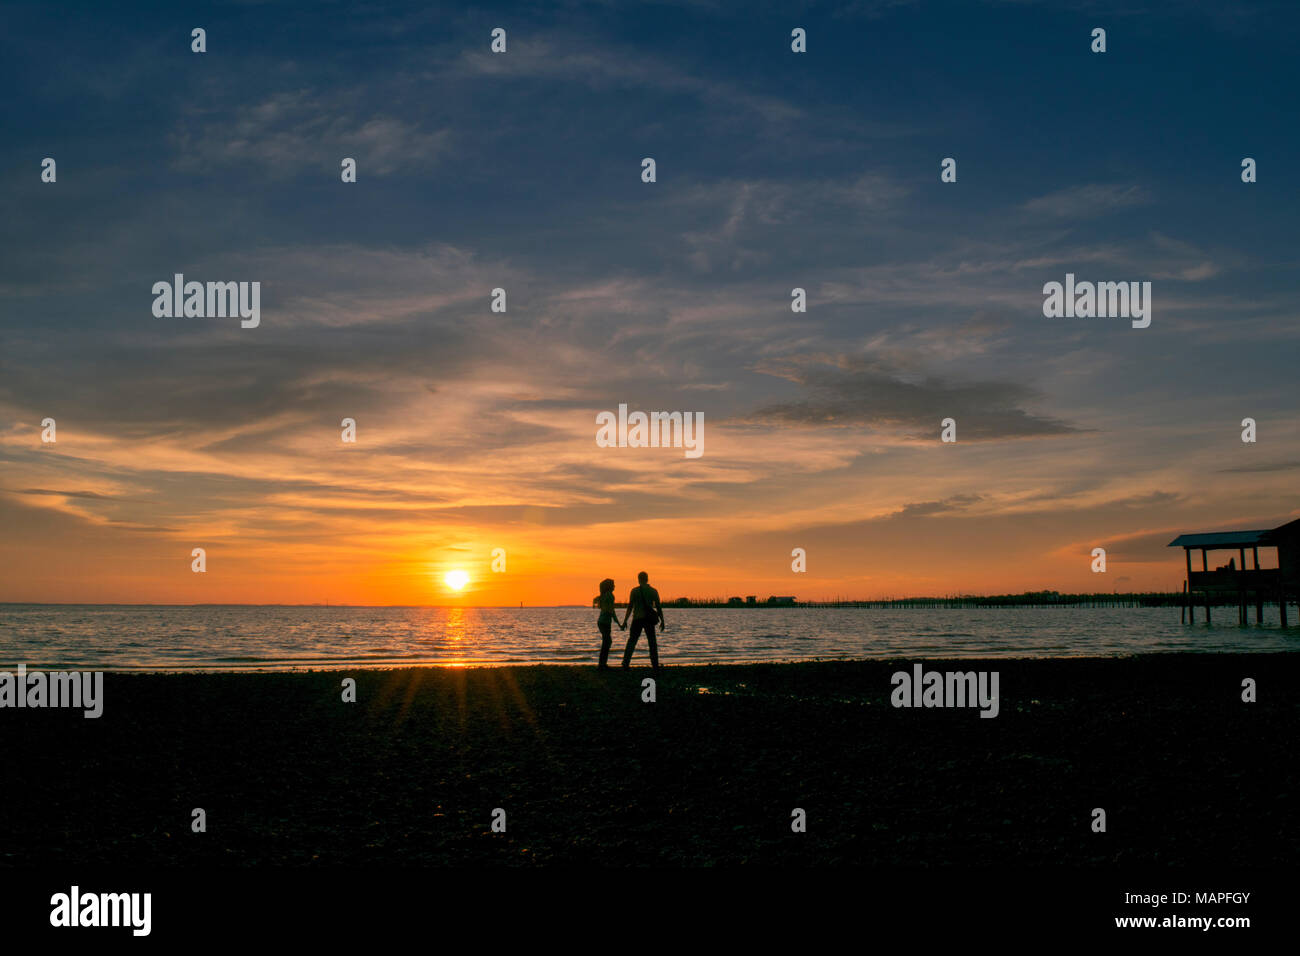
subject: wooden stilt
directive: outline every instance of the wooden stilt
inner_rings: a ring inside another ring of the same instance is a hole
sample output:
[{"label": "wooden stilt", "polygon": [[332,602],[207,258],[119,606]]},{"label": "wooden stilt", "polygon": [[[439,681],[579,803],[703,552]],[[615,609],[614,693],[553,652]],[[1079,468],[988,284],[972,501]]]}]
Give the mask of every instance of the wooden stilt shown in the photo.
[{"label": "wooden stilt", "polygon": [[[1204,596],[1205,604],[1204,608],[1205,612],[1205,620],[1207,624],[1211,624],[1210,598],[1211,594],[1210,590],[1204,590]],[[1207,548],[1201,548],[1203,572],[1208,572]]]},{"label": "wooden stilt", "polygon": [[1238,584],[1238,626],[1246,626],[1247,620],[1246,603],[1247,599],[1243,584],[1246,567],[1244,546],[1239,548],[1238,565],[1236,577]]}]

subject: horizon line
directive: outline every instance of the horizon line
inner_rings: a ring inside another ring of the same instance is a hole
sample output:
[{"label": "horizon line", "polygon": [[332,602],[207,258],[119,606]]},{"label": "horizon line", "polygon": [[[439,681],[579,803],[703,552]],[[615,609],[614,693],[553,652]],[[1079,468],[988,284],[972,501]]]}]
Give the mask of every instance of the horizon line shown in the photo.
[{"label": "horizon line", "polygon": [[[388,604],[360,604],[315,602],[305,603],[195,602],[144,602],[22,601],[0,600],[0,606],[68,607],[248,607],[393,608],[466,608],[481,609],[572,608],[591,609],[595,605],[582,603],[485,605],[452,603]],[[662,602],[666,607],[682,600],[695,604],[728,607],[762,608],[838,604],[874,604],[910,601],[934,601],[1007,597],[1056,596],[1109,598],[1145,596],[1182,596],[1182,591],[1070,592],[1043,591],[1003,592],[988,594],[963,593],[939,595],[909,595],[900,597],[812,599],[791,604],[770,604],[764,599],[751,604],[726,604],[727,599],[675,597]],[[618,601],[616,606],[625,606],[626,602]]]}]

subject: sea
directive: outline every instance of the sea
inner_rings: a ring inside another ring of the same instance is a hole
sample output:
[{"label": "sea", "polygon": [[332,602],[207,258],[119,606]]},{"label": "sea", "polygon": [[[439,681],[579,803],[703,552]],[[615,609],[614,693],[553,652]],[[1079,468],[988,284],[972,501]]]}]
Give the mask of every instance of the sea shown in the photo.
[{"label": "sea", "polygon": [[[581,607],[485,608],[442,607],[22,605],[0,605],[0,671],[24,664],[30,669],[86,669],[120,671],[276,671],[363,667],[594,664],[600,643],[595,610]],[[1264,625],[1237,626],[1236,608],[1214,608],[1214,623],[1181,624],[1179,607],[1065,607],[1035,608],[665,608],[667,628],[659,636],[661,664],[687,664],[855,659],[1113,657],[1153,653],[1206,652],[1271,652],[1300,650],[1300,628],[1280,629],[1278,607],[1265,607]],[[617,663],[628,635],[615,627],[611,658]],[[633,664],[648,663],[645,637],[640,638]]]}]

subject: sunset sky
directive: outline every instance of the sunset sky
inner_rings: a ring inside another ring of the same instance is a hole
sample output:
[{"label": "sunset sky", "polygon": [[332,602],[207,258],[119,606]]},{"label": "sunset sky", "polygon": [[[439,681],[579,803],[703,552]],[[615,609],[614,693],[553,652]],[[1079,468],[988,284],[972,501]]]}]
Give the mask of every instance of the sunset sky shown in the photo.
[{"label": "sunset sky", "polygon": [[[232,4],[197,13],[111,7],[72,20],[45,3],[8,7],[0,54],[7,95],[0,169],[0,601],[99,603],[587,604],[606,575],[623,595],[643,568],[665,597],[791,594],[806,599],[930,594],[1181,589],[1182,553],[1164,547],[1178,532],[1271,527],[1300,515],[1300,371],[1297,15],[1284,5],[1187,3],[1174,15],[1099,3],[918,5],[891,0],[837,14],[785,4],[531,4],[466,13],[430,5]],[[1153,323],[1140,331],[1123,319],[1044,319],[1042,286],[1069,273],[1088,281],[1152,281]],[[261,327],[221,318],[155,318],[151,286],[178,273],[197,281],[261,281]],[[704,413],[704,451],[596,447],[596,414],[619,407]],[[1092,547],[1108,549],[1108,574],[1090,573]],[[459,595],[442,584],[450,568],[471,576]],[[341,158],[357,158],[358,183],[340,183]],[[1094,26],[1108,29],[1108,53],[1088,51]],[[208,53],[190,53],[191,28],[206,28]],[[495,26],[508,30],[507,54],[488,52]],[[1258,183],[1240,181],[1242,157],[1258,160]],[[807,314],[790,312],[793,287],[808,290]],[[958,182],[940,183],[942,158],[957,159]],[[938,441],[942,418],[957,420],[957,443]],[[508,312],[490,312],[492,288],[507,289]],[[795,26],[807,29],[808,53],[789,51]],[[207,549],[207,573],[190,572],[193,547]],[[641,182],[641,158],[655,157],[658,182]],[[57,420],[57,444],[41,444],[43,418]],[[808,573],[790,571],[794,547],[807,549]],[[1240,441],[1245,416],[1258,421],[1258,443]],[[44,157],[57,160],[57,183],[39,181]],[[357,420],[357,444],[341,443],[343,418]],[[506,550],[506,573],[490,572],[492,549]]]}]

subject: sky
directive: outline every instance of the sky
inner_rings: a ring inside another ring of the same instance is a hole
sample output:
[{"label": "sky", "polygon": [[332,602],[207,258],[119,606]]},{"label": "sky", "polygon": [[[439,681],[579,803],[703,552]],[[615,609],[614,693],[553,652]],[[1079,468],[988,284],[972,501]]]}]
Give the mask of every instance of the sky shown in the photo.
[{"label": "sky", "polygon": [[[1183,553],[1165,547],[1180,532],[1272,527],[1300,516],[1297,125],[1299,11],[1286,3],[887,2],[843,4],[599,3],[445,6],[433,4],[6,5],[0,71],[8,91],[0,130],[0,601],[90,603],[588,604],[605,576],[623,593],[645,569],[665,598],[776,594],[819,599],[1030,591],[1180,590]],[[1138,330],[1125,318],[1044,318],[1043,286],[1070,273],[1082,281],[1151,281],[1152,324]],[[261,282],[261,320],[155,317],[152,287],[179,272],[188,280]],[[618,408],[702,413],[705,449],[598,447],[595,417]],[[460,593],[442,583],[453,568],[471,578]],[[357,182],[341,182],[342,158],[357,160]],[[1242,158],[1256,159],[1258,181],[1242,183]],[[191,52],[192,28],[206,29],[207,52]],[[1095,26],[1106,29],[1107,52],[1090,52]],[[793,28],[806,30],[807,53],[791,52]],[[43,158],[56,159],[57,182],[41,182]],[[793,288],[807,290],[807,312],[791,311]],[[506,30],[506,53],[490,52],[495,27]],[[492,289],[506,289],[506,312],[491,311]],[[957,182],[940,180],[945,157],[956,159]],[[1257,442],[1241,441],[1244,417],[1256,420]],[[342,419],[356,420],[356,443],[342,442]],[[1106,548],[1107,572],[1092,572],[1095,547]],[[952,417],[957,441],[940,441],[941,420]],[[641,181],[644,157],[656,160],[656,182]],[[205,549],[206,572],[192,571],[192,548]]]}]

